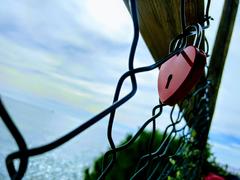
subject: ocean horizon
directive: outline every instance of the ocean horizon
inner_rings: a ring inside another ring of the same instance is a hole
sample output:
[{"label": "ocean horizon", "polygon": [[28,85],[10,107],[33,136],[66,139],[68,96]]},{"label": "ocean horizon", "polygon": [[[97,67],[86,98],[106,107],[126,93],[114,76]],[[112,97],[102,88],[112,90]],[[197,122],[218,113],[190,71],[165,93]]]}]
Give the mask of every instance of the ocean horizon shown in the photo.
[{"label": "ocean horizon", "polygon": [[[91,167],[93,162],[99,155],[104,153],[109,147],[106,134],[107,128],[107,119],[103,119],[101,122],[94,125],[64,145],[52,151],[35,157],[31,157],[28,169],[24,179],[67,179],[77,179],[82,178],[83,172],[86,167]],[[42,145],[58,138],[83,123],[85,118],[90,118],[91,114],[86,114],[80,117],[78,113],[69,113],[62,110],[52,109],[38,105],[31,104],[30,102],[24,101],[11,97],[3,96],[3,101],[14,121],[22,133],[29,147],[34,147]],[[240,146],[234,143],[237,140],[230,136],[219,134],[210,133],[210,144],[212,144],[212,151],[213,151],[217,161],[224,166],[229,161],[228,168],[231,172],[239,172],[240,168],[235,157],[239,155],[237,150]],[[16,150],[16,144],[4,125],[2,121],[0,121],[0,127],[1,131],[0,140],[1,151],[0,152],[0,179],[9,179],[5,166],[5,157],[10,153]],[[134,133],[134,130],[123,123],[119,122],[116,124],[113,132],[116,144],[120,143],[128,133]],[[234,141],[231,143],[231,138]],[[232,144],[230,147],[228,143]]]}]

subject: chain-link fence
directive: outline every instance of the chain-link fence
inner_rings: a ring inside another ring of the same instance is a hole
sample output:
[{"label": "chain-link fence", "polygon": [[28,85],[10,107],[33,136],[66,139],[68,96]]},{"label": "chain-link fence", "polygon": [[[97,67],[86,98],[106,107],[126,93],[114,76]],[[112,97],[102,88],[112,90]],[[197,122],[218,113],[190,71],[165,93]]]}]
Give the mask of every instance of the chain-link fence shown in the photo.
[{"label": "chain-link fence", "polygon": [[[134,29],[134,36],[129,56],[128,65],[129,69],[120,78],[117,84],[112,105],[92,118],[88,120],[77,128],[56,140],[48,144],[42,146],[29,149],[21,133],[16,126],[6,110],[2,102],[0,104],[0,114],[3,121],[17,143],[19,150],[10,154],[6,158],[6,165],[9,175],[13,179],[22,179],[27,170],[29,158],[38,155],[48,152],[62,145],[78,135],[108,115],[110,115],[108,123],[108,127],[107,131],[108,139],[111,149],[105,153],[101,167],[96,178],[101,179],[109,178],[108,174],[118,161],[118,154],[123,151],[131,147],[139,138],[143,133],[147,126],[152,125],[152,130],[151,135],[145,145],[146,149],[136,161],[135,168],[128,170],[130,171],[128,179],[165,179],[172,177],[183,179],[199,179],[201,174],[205,154],[206,140],[206,134],[208,134],[208,125],[210,120],[209,113],[209,94],[211,83],[206,77],[207,71],[207,65],[200,81],[196,87],[185,97],[180,97],[181,101],[175,102],[170,113],[169,118],[170,123],[166,128],[162,135],[161,139],[156,139],[156,123],[162,114],[163,110],[167,104],[162,103],[161,98],[159,104],[154,107],[152,111],[152,115],[130,139],[120,146],[116,146],[112,136],[112,129],[114,122],[114,118],[118,108],[134,96],[137,91],[137,75],[155,69],[159,68],[171,58],[182,53],[187,46],[192,45],[200,44],[205,41],[202,37],[202,32],[210,26],[209,22],[210,18],[208,14],[210,4],[209,0],[206,7],[206,14],[201,22],[186,27],[185,8],[185,1],[181,0],[179,6],[181,14],[182,26],[182,32],[173,40],[169,46],[169,55],[160,59],[154,64],[144,67],[134,68],[134,58],[139,36],[139,29],[136,4],[135,0],[129,0]],[[130,92],[122,98],[120,98],[123,82],[128,79],[131,79],[132,88]],[[17,168],[13,165],[15,160],[19,160],[19,165]],[[191,36],[196,37],[194,42],[188,41]],[[208,56],[208,45],[206,42],[206,47],[205,56]],[[191,161],[197,166],[192,167]]]}]

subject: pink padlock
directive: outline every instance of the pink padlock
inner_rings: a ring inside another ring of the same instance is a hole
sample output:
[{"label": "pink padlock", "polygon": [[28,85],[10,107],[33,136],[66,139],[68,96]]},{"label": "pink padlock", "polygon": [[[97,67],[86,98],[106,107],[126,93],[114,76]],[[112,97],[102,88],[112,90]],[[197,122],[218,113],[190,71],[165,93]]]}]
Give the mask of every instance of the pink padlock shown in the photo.
[{"label": "pink padlock", "polygon": [[185,97],[190,92],[200,79],[203,73],[206,62],[206,54],[194,46],[189,46],[184,48],[180,53],[174,56],[161,65],[158,80],[158,92],[160,97],[160,101],[164,104],[169,105],[173,105],[177,103]]}]

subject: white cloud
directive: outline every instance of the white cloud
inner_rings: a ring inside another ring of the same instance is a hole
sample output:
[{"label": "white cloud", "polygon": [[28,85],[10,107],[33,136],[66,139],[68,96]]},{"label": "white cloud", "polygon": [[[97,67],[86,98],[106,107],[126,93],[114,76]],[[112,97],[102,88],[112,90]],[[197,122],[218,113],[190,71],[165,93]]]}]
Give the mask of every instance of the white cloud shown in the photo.
[{"label": "white cloud", "polygon": [[89,27],[89,24],[92,29],[94,29],[96,33],[100,33],[100,35],[104,35],[105,37],[110,38],[114,41],[121,42],[129,42],[129,38],[130,40],[132,36],[132,30],[131,19],[129,13],[128,13],[123,1],[115,0],[104,0],[100,1],[92,0],[87,0],[82,4],[85,9],[86,7],[86,14],[81,19],[83,23]]},{"label": "white cloud", "polygon": [[217,162],[219,162],[223,164],[227,164],[231,167],[238,168],[240,168],[239,163],[240,156],[239,151],[240,149],[235,147],[236,148],[229,147],[223,144],[215,143],[213,144],[212,145],[212,150],[214,154],[217,158]]}]

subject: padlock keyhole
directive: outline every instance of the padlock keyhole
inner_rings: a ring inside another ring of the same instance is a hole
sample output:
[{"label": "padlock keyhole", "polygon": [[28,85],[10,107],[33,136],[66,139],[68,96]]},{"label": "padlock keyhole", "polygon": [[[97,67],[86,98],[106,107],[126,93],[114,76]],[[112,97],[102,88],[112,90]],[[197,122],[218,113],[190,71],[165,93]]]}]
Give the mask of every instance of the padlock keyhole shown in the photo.
[{"label": "padlock keyhole", "polygon": [[167,82],[165,88],[165,89],[169,89],[168,88],[172,79],[172,75],[173,76],[171,73],[168,77]]}]

